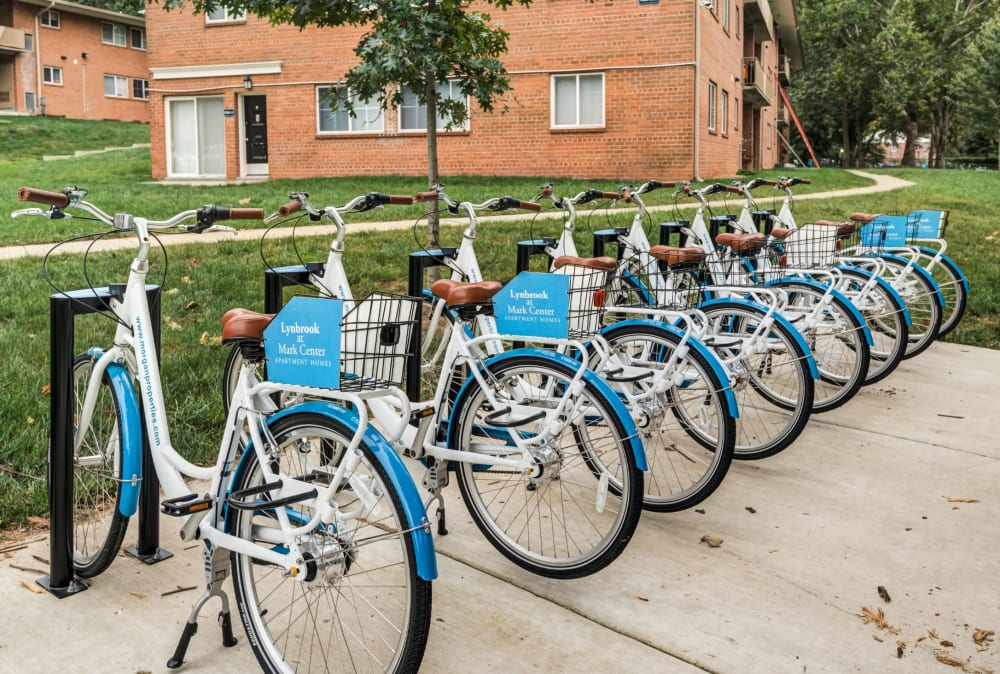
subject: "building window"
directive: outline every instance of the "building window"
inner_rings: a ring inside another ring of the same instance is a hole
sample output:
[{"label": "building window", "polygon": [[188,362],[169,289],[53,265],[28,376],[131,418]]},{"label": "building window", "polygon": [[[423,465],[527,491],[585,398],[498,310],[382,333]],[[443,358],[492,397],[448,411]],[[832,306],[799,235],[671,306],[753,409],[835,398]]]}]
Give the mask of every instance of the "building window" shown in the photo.
[{"label": "building window", "polygon": [[43,66],[43,82],[47,84],[59,85],[63,85],[62,71],[62,67]]},{"label": "building window", "polygon": [[144,100],[148,100],[148,91],[149,85],[148,80],[145,79],[133,78],[132,83],[132,97],[135,99]]},{"label": "building window", "polygon": [[[384,117],[377,101],[361,99],[350,93],[347,87],[333,87],[325,86],[316,88],[317,98],[317,129],[319,133],[370,133],[383,131]],[[345,104],[349,99],[353,107],[353,116]]]},{"label": "building window", "polygon": [[[404,86],[401,91],[402,101],[399,107],[399,127],[401,131],[426,131],[427,127],[426,120],[427,115],[426,104],[420,104],[415,92]],[[438,109],[437,120],[437,127],[438,131],[455,130],[467,131],[469,127],[468,106],[467,97],[461,92],[458,81],[450,81],[445,84],[436,84],[436,91],[439,97],[451,100],[461,101],[466,108],[466,117],[464,123],[460,125],[452,124],[449,130],[449,119]]]},{"label": "building window", "polygon": [[721,113],[721,132],[723,136],[727,136],[729,131],[728,127],[729,107],[729,94],[727,90],[721,90],[721,97],[720,105]]},{"label": "building window", "polygon": [[33,51],[33,35],[30,33],[25,33],[24,38],[25,51]]},{"label": "building window", "polygon": [[721,15],[721,21],[723,29],[728,33],[730,29],[730,0],[722,0]]},{"label": "building window", "polygon": [[55,10],[44,10],[40,16],[40,25],[47,27],[57,29],[61,28],[60,17],[59,11]]},{"label": "building window", "polygon": [[769,150],[772,146],[773,136],[773,126],[769,121],[766,126],[766,137],[767,147]]},{"label": "building window", "polygon": [[717,127],[717,106],[718,88],[716,83],[710,80],[708,84],[708,131],[716,131]]},{"label": "building window", "polygon": [[144,29],[136,28],[130,28],[130,39],[131,47],[138,50],[147,50],[146,33]]},{"label": "building window", "polygon": [[126,32],[125,27],[119,24],[115,24],[106,22],[102,22],[102,43],[107,44],[124,47],[126,46]]},{"label": "building window", "polygon": [[24,96],[25,108],[26,111],[34,111],[36,107],[36,101],[34,92],[25,92]]},{"label": "building window", "polygon": [[739,130],[740,103],[738,98],[734,98],[734,104],[733,111],[734,109],[733,122],[733,126],[734,130]]},{"label": "building window", "polygon": [[735,10],[735,33],[737,38],[741,37],[740,36],[741,25],[740,14],[740,7],[736,5]]},{"label": "building window", "polygon": [[220,7],[207,13],[206,14],[206,23],[219,23],[245,21],[246,13],[244,9],[236,10],[232,10],[224,7]]},{"label": "building window", "polygon": [[551,124],[553,128],[604,127],[604,73],[553,76],[551,80]]},{"label": "building window", "polygon": [[104,75],[104,92],[105,96],[113,97],[128,98],[127,83],[127,78],[122,76],[114,75]]}]

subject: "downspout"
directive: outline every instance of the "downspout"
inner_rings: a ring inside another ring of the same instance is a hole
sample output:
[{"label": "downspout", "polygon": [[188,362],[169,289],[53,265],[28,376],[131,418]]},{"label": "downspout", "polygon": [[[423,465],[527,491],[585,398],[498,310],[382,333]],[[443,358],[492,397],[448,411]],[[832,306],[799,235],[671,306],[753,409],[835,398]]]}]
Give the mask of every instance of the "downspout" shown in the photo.
[{"label": "downspout", "polygon": [[56,0],[51,0],[49,5],[35,14],[34,21],[34,46],[36,73],[36,88],[38,97],[37,103],[40,108],[44,108],[42,102],[44,99],[42,92],[44,84],[42,74],[40,31],[40,18],[41,14],[47,12],[56,4]]},{"label": "downspout", "polygon": [[700,127],[701,91],[700,65],[701,57],[701,29],[699,9],[702,5],[702,0],[694,0],[694,28],[695,32],[694,49],[694,109],[693,132],[693,180],[700,181],[700,138],[699,133]]}]

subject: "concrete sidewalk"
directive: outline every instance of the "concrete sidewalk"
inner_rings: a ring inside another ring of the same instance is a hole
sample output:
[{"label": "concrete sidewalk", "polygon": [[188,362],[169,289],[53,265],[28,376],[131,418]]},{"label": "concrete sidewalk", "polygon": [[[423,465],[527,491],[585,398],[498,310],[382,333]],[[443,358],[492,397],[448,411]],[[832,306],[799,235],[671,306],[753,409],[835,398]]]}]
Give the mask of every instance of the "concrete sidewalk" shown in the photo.
[{"label": "concrete sidewalk", "polygon": [[[995,636],[974,641],[976,630],[1000,631],[1000,537],[996,534],[1000,515],[1000,450],[994,417],[1000,409],[1000,351],[938,343],[836,411],[816,416],[794,447],[765,461],[735,463],[720,490],[698,509],[674,514],[645,513],[633,542],[618,561],[595,576],[575,581],[550,581],[522,572],[489,547],[470,520],[453,486],[448,504],[450,535],[436,539],[441,577],[434,583],[433,622],[423,668],[424,672],[899,672],[1000,671],[1000,649]],[[197,546],[184,546],[175,536],[177,521],[163,520],[162,542],[176,557],[151,567],[123,556],[85,592],[62,600],[29,588],[46,571],[47,540],[31,543],[0,560],[0,599],[5,607],[6,627],[0,634],[0,672],[163,672],[198,590],[164,593],[202,583]],[[257,667],[240,626],[238,647],[223,650],[212,620],[204,616],[182,672],[252,672]],[[705,535],[723,539],[719,548],[700,542]]]}]

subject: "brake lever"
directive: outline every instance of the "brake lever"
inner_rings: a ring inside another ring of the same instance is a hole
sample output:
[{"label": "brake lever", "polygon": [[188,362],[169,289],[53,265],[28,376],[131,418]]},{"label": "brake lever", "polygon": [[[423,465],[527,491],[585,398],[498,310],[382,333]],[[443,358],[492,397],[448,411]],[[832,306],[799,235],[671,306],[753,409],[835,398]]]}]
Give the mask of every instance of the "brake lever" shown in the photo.
[{"label": "brake lever", "polygon": [[[16,218],[22,216],[40,216],[49,219],[55,218],[58,219],[71,217],[71,215],[59,211],[51,210],[47,210],[35,207],[21,209],[11,213],[11,218]],[[53,215],[57,213],[59,215]]]}]

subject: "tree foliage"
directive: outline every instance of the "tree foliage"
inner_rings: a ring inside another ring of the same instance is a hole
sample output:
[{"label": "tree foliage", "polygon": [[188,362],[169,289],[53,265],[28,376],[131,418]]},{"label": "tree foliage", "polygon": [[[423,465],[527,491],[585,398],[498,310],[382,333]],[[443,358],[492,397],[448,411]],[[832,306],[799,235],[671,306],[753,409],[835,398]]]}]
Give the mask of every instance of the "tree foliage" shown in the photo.
[{"label": "tree foliage", "polygon": [[104,9],[134,16],[140,16],[145,8],[145,4],[144,0],[76,0],[80,4],[101,9]]}]

